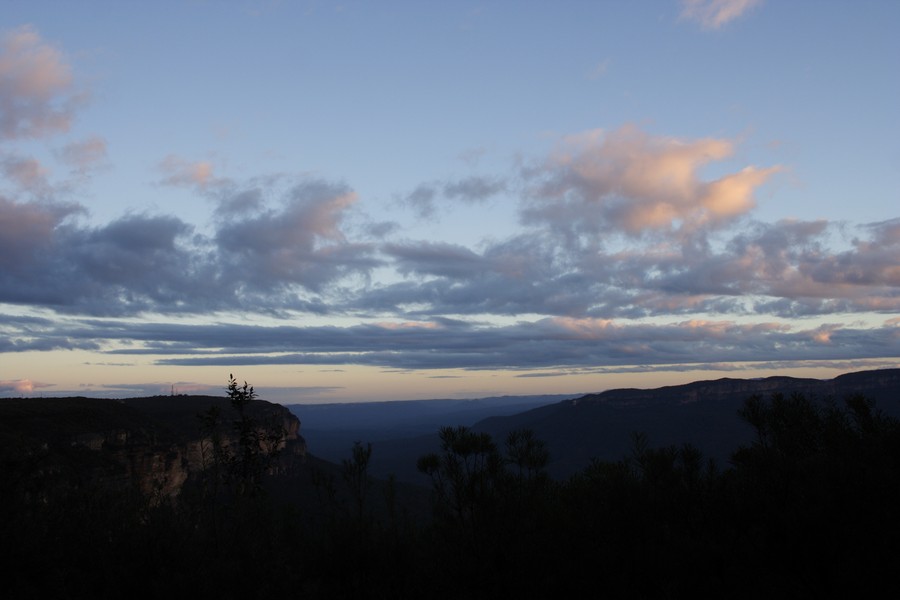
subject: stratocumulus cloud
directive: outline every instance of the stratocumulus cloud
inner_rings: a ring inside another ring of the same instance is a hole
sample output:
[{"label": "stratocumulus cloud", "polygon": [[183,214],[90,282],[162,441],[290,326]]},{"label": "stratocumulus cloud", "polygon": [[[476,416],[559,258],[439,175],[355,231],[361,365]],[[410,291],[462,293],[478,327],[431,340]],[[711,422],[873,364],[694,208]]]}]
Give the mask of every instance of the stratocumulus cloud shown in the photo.
[{"label": "stratocumulus cloud", "polygon": [[524,213],[525,221],[532,223],[545,222],[572,235],[622,232],[635,237],[647,231],[677,231],[692,232],[702,227],[721,227],[754,209],[753,191],[778,171],[779,167],[759,168],[751,165],[713,181],[703,181],[698,174],[699,169],[712,162],[720,161],[732,155],[733,143],[727,140],[713,139],[689,140],[652,136],[631,125],[611,132],[593,131],[566,137],[548,161],[525,173],[533,183],[529,194],[533,200]]},{"label": "stratocumulus cloud", "polygon": [[[232,182],[228,193],[246,198],[240,219],[217,219],[211,236],[197,234],[192,226],[174,216],[135,214],[98,226],[80,225],[78,206],[0,199],[0,242],[4,264],[0,301],[40,306],[75,315],[202,314],[211,311],[288,311],[340,315],[374,313],[434,320],[441,315],[510,316],[529,314],[570,321],[537,321],[525,347],[549,349],[530,358],[505,344],[486,355],[458,349],[475,339],[479,348],[490,348],[488,338],[512,332],[497,326],[444,327],[428,332],[430,343],[409,356],[391,344],[410,335],[370,326],[328,329],[332,344],[324,355],[314,348],[298,354],[312,330],[295,330],[288,343],[263,349],[281,355],[256,358],[252,361],[359,362],[389,366],[392,360],[407,367],[549,365],[550,356],[562,364],[617,363],[622,359],[660,363],[667,329],[653,324],[638,329],[617,324],[614,331],[626,331],[629,340],[598,352],[568,341],[553,347],[551,331],[611,323],[610,319],[705,314],[789,317],[859,311],[900,311],[896,259],[900,237],[896,220],[862,226],[847,249],[832,252],[827,245],[836,232],[826,221],[747,222],[737,230],[709,215],[709,184],[696,177],[697,165],[732,152],[727,142],[657,140],[632,128],[610,143],[604,135],[583,138],[573,156],[552,155],[545,164],[548,173],[526,176],[524,185],[540,189],[538,197],[526,195],[521,205],[528,232],[473,248],[449,242],[387,239],[380,243],[355,241],[344,228],[345,215],[358,203],[358,195],[344,184],[302,179],[275,192],[265,187],[277,180],[260,178],[246,184]],[[651,244],[631,230],[616,247],[604,248],[582,232],[575,243],[557,215],[535,213],[535,202],[563,202],[589,212],[600,203],[593,230],[632,223],[621,210],[604,211],[605,189],[618,189],[614,203],[667,204],[678,210],[681,221],[639,222],[656,232]],[[141,338],[134,326],[121,336],[59,331],[54,326],[22,328],[8,324],[9,349],[84,347]],[[169,340],[140,347],[140,353],[206,353],[189,340]],[[841,329],[811,335],[802,350],[818,357],[817,344],[841,339]],[[380,348],[365,347],[366,357],[350,360],[349,352],[373,330]],[[397,275],[392,282],[365,282],[373,268],[390,269]],[[576,190],[574,198],[546,191],[552,178]],[[744,199],[761,180],[754,175],[735,192],[724,192]],[[191,364],[238,359],[204,356],[169,360]],[[785,335],[765,328],[761,340]],[[746,177],[744,170],[716,181]],[[636,341],[654,331],[657,341]],[[734,360],[750,356],[732,349]],[[662,181],[673,182],[673,190],[666,190]],[[701,327],[705,336],[717,330]],[[673,352],[670,361],[685,359]],[[233,332],[225,322],[219,330]]]},{"label": "stratocumulus cloud", "polygon": [[220,324],[213,326],[173,326],[159,323],[136,327],[98,322],[88,323],[66,332],[73,340],[85,335],[98,335],[111,342],[123,339],[140,341],[140,347],[112,351],[117,354],[171,355],[157,360],[159,364],[205,366],[304,364],[313,365],[336,364],[361,365],[410,369],[460,368],[467,369],[537,369],[563,366],[572,367],[685,364],[770,360],[775,355],[781,360],[837,360],[850,356],[861,358],[895,357],[900,349],[900,336],[888,328],[855,328],[835,325],[801,329],[774,322],[743,324],[730,321],[691,320],[661,324],[620,324],[610,320],[550,318],[535,322],[496,327],[479,327],[468,324],[393,327],[369,325],[342,327],[263,327]]}]

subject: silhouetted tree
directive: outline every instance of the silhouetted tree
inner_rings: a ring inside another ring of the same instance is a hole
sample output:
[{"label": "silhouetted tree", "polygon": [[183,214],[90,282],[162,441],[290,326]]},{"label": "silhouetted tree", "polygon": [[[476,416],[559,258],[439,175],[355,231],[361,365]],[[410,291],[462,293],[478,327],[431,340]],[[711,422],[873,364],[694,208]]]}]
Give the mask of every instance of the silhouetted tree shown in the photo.
[{"label": "silhouetted tree", "polygon": [[225,483],[237,497],[252,497],[262,492],[262,478],[271,468],[276,460],[286,436],[283,425],[275,420],[261,423],[251,415],[251,406],[256,398],[255,389],[245,381],[241,387],[230,374],[227,389],[229,404],[235,415],[231,425],[232,436],[227,436],[222,430],[222,410],[217,406],[213,406],[200,416],[202,430],[205,436],[202,447],[203,458],[208,484],[214,492],[218,492],[220,483]]},{"label": "silhouetted tree", "polygon": [[[767,579],[769,588],[782,587],[787,581],[796,594],[817,595],[851,589],[866,595],[889,583],[884,577],[887,562],[900,559],[900,527],[897,520],[900,503],[900,423],[875,410],[873,403],[858,395],[847,398],[842,406],[832,401],[817,401],[802,394],[775,394],[767,401],[757,396],[748,399],[739,414],[757,430],[755,443],[737,450],[732,459],[735,471],[734,522],[745,542],[743,559]],[[890,585],[897,590],[898,583],[892,580]]]},{"label": "silhouetted tree", "polygon": [[366,498],[370,483],[368,476],[368,467],[372,452],[372,444],[368,442],[365,447],[357,440],[353,445],[351,458],[342,460],[342,475],[349,488],[354,504],[354,514],[359,523],[363,521]]}]

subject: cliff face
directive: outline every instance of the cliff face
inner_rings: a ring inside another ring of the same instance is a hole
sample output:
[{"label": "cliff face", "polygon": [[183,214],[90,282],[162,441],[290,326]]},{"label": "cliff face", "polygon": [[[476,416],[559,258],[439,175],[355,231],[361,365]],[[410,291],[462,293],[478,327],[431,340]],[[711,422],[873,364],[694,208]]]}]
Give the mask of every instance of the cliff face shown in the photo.
[{"label": "cliff face", "polygon": [[[209,465],[212,445],[211,432],[202,430],[200,415],[217,406],[221,416],[218,433],[225,448],[238,444],[231,424],[237,416],[223,398],[179,396],[131,399],[121,401],[80,398],[56,399],[0,399],[0,457],[5,471],[9,473],[5,491],[41,497],[76,487],[98,483],[113,489],[135,488],[151,499],[178,497],[185,483]],[[299,434],[300,422],[286,407],[254,400],[247,413],[264,431],[279,431],[283,434],[276,448],[260,447],[261,452],[279,451],[273,469],[284,474],[306,459],[306,443]]]}]

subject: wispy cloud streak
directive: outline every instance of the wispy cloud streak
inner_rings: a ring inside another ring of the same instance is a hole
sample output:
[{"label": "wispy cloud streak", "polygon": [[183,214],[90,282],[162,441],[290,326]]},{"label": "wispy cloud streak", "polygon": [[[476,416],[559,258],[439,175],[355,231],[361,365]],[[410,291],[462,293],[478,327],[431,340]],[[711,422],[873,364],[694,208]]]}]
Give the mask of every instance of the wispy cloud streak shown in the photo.
[{"label": "wispy cloud streak", "polygon": [[705,29],[718,29],[741,17],[753,8],[762,4],[762,0],[681,0],[681,18],[697,22]]}]

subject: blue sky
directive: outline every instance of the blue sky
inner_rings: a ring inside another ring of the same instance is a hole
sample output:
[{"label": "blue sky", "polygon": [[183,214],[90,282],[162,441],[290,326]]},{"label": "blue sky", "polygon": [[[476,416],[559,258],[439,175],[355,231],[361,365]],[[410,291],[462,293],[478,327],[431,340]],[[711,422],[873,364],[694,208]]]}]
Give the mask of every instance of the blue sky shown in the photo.
[{"label": "blue sky", "polygon": [[900,3],[727,0],[662,0],[654,2],[161,2],[12,2],[4,4],[0,31],[0,395],[107,395],[222,389],[229,373],[251,382],[268,399],[289,402],[595,391],[612,387],[662,385],[701,378],[785,373],[825,377],[849,370],[900,365],[900,97]]}]

